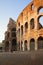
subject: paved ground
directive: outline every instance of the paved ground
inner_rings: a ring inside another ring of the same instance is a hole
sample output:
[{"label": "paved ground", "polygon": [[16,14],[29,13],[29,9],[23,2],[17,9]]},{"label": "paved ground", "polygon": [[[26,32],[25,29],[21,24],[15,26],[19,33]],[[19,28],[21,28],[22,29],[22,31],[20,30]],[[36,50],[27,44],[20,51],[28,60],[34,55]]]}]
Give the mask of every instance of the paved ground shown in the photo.
[{"label": "paved ground", "polygon": [[6,52],[0,53],[0,65],[43,65],[43,50],[40,51],[37,51],[33,52],[35,51],[27,52],[29,51],[25,52],[19,52],[7,53],[9,52],[5,53]]}]

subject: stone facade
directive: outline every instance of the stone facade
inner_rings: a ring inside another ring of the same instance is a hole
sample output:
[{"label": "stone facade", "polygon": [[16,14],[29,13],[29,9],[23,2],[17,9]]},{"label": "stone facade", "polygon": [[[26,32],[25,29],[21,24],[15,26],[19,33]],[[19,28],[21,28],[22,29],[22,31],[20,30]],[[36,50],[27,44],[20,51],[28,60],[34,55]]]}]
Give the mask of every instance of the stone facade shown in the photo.
[{"label": "stone facade", "polygon": [[3,42],[3,51],[7,51],[5,52],[12,51],[16,51],[17,50],[16,39],[16,25],[15,21],[11,18],[10,17],[9,22],[7,26],[7,31],[5,33],[5,40],[3,40],[2,44]]},{"label": "stone facade", "polygon": [[18,50],[23,51],[28,51],[26,50],[30,51],[28,50],[34,50],[43,49],[43,28],[40,22],[39,23],[39,19],[43,16],[43,12],[40,12],[40,11],[43,7],[43,0],[34,0],[28,5],[26,5],[28,6],[24,8],[24,9],[20,14],[17,19],[16,24],[16,30],[17,34],[16,32],[17,38],[17,44]]}]

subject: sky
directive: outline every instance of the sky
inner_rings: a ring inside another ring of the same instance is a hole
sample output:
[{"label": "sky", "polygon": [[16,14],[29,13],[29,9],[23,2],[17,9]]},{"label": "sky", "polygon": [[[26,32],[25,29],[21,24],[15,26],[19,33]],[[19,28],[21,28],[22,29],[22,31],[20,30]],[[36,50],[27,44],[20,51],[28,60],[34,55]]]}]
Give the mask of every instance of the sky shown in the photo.
[{"label": "sky", "polygon": [[4,41],[5,36],[5,34],[4,36],[6,29],[7,31],[7,25],[9,21],[9,18],[13,18],[16,22],[18,16],[21,12],[32,0],[0,0],[0,41],[1,43],[3,39]]}]

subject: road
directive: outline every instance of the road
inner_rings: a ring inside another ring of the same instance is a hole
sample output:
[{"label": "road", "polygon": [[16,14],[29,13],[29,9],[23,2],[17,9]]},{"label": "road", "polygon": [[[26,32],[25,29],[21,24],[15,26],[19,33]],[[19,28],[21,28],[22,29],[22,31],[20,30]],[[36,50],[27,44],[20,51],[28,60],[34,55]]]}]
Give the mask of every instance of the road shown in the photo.
[{"label": "road", "polygon": [[16,52],[10,53],[12,52],[6,52],[8,53],[4,52],[0,53],[0,65],[43,65],[43,50],[39,51],[37,51],[33,52],[35,51],[28,52],[30,51],[24,52]]}]

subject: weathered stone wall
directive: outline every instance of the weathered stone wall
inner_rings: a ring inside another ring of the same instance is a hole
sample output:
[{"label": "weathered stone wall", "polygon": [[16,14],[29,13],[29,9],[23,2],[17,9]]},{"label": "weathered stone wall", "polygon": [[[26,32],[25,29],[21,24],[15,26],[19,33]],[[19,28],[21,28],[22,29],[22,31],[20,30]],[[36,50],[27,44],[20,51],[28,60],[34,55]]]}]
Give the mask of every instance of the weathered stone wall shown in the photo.
[{"label": "weathered stone wall", "polygon": [[[37,43],[37,40],[39,37],[43,37],[43,28],[39,29],[40,25],[39,25],[39,21],[38,20],[40,18],[40,16],[43,16],[43,13],[40,13],[38,11],[40,8],[43,8],[43,0],[33,0],[29,5],[27,5],[27,7],[24,8],[24,10],[20,14],[18,17],[17,21],[16,21],[16,29],[18,34],[17,34],[17,43],[19,44],[20,43],[20,50],[21,50],[21,41],[23,42],[23,50],[24,50],[24,45],[25,43],[24,43],[26,39],[28,44],[27,44],[28,50],[30,50],[30,40],[33,39],[35,40],[35,50],[37,50],[38,49],[38,46],[37,46],[38,43]],[[32,18],[34,20],[34,29],[30,29],[30,22]],[[27,22],[28,23],[28,28],[25,33],[25,24]],[[23,35],[21,35],[21,26],[23,25]],[[20,33],[18,31],[20,29]],[[19,25],[20,24],[20,25]],[[20,35],[19,35],[20,34]]]}]

